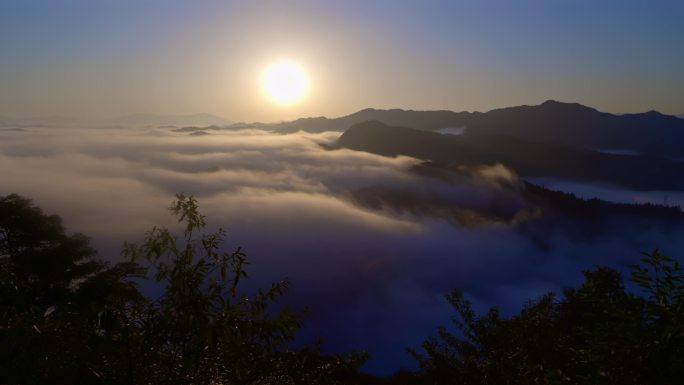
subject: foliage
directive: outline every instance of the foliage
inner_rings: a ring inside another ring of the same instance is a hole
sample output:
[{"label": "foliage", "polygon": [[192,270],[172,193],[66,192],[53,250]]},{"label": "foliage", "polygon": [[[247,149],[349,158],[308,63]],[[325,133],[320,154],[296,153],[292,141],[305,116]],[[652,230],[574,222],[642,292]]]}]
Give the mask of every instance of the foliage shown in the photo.
[{"label": "foliage", "polygon": [[441,327],[438,336],[427,339],[423,345],[423,352],[410,350],[420,364],[422,382],[432,384],[651,384],[676,383],[684,373],[684,324],[682,316],[683,272],[675,260],[662,255],[657,249],[645,255],[642,264],[633,267],[633,281],[647,292],[646,298],[629,293],[624,288],[620,274],[612,269],[601,267],[585,273],[585,281],[579,289],[566,289],[560,299],[551,293],[528,303],[520,313],[509,318],[502,318],[496,308],[491,308],[485,315],[476,315],[471,303],[458,289],[446,296],[458,315],[453,319],[457,334]]},{"label": "foliage", "polygon": [[248,263],[245,255],[240,248],[230,251],[221,250],[225,235],[223,228],[211,233],[202,231],[206,228],[205,216],[200,215],[197,200],[180,193],[170,209],[183,225],[183,235],[177,238],[166,228],[154,228],[146,234],[141,246],[126,244],[125,253],[134,261],[145,260],[156,281],[163,284],[164,294],[151,304],[144,315],[141,327],[143,332],[142,347],[147,347],[144,370],[137,371],[146,383],[211,383],[219,380],[223,383],[247,384],[268,383],[282,384],[299,382],[300,378],[313,376],[318,381],[323,374],[332,375],[338,371],[354,373],[359,360],[336,357],[322,357],[317,349],[301,348],[293,351],[290,343],[300,326],[301,314],[295,314],[285,307],[275,313],[270,306],[284,294],[290,283],[286,280],[274,283],[266,290],[260,290],[251,298],[242,293],[238,294],[238,285],[247,275],[245,267]]},{"label": "foliage", "polygon": [[[632,267],[632,281],[641,293],[627,292],[617,271],[603,266],[584,273],[585,281],[578,289],[565,289],[561,296],[550,293],[528,303],[519,314],[504,318],[496,307],[479,316],[462,291],[454,290],[446,297],[455,310],[454,328],[440,328],[437,336],[426,339],[421,351],[411,350],[420,365],[419,373],[401,372],[385,380],[357,373],[366,355],[360,352],[336,355],[321,354],[320,344],[300,347],[293,342],[304,315],[276,305],[290,284],[285,279],[250,295],[240,290],[247,275],[248,260],[242,249],[225,250],[225,230],[210,231],[194,197],[178,194],[170,209],[181,225],[180,236],[161,226],[146,232],[142,244],[125,244],[124,253],[130,260],[113,265],[97,260],[86,236],[66,234],[59,217],[46,215],[29,200],[13,194],[0,199],[0,383],[205,384],[662,384],[677,383],[684,373],[684,272],[677,261],[656,251],[644,253],[641,263]],[[162,294],[153,301],[141,295],[135,283],[158,288]]]},{"label": "foliage", "polygon": [[[303,316],[285,308],[275,311],[272,305],[287,291],[288,280],[277,282],[251,296],[238,292],[239,285],[246,277],[247,258],[240,248],[230,251],[223,251],[224,231],[206,232],[206,221],[193,197],[178,194],[170,209],[183,226],[182,235],[176,236],[169,229],[156,227],[146,233],[141,245],[125,244],[124,253],[130,260],[111,267],[94,258],[95,253],[84,236],[65,234],[59,217],[46,215],[28,200],[17,195],[0,197],[0,313],[1,360],[0,383],[101,383],[156,384],[160,383],[225,384],[329,384],[348,383],[357,376],[358,366],[367,358],[361,353],[323,355],[319,346],[294,346],[293,339]],[[157,285],[164,293],[152,301],[140,294],[134,282]]]},{"label": "foliage", "polygon": [[120,263],[110,268],[106,263],[94,259],[95,252],[90,246],[87,238],[79,234],[68,236],[65,232],[59,217],[46,215],[28,199],[13,194],[0,198],[0,340],[2,344],[0,360],[5,368],[0,373],[2,383],[44,383],[47,378],[66,383],[76,383],[95,376],[102,361],[102,346],[121,337],[121,323],[116,321],[116,315],[122,312],[126,305],[142,299],[134,285],[126,279],[140,272],[133,263]]}]

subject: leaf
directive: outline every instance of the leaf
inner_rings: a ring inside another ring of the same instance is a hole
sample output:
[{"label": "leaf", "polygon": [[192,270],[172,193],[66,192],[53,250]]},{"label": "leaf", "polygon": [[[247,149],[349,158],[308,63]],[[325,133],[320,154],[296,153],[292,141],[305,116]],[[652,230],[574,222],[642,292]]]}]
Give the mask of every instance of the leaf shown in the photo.
[{"label": "leaf", "polygon": [[[56,308],[55,306],[51,306],[47,308],[43,315],[44,318],[48,317],[51,314],[56,310]],[[35,325],[34,326],[35,328]]]}]

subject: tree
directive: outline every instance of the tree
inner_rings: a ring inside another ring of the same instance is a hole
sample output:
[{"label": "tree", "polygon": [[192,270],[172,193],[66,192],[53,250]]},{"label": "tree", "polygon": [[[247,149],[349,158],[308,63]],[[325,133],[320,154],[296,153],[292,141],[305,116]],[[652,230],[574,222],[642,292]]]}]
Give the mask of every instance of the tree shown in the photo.
[{"label": "tree", "polygon": [[681,380],[684,376],[684,272],[677,261],[663,254],[657,248],[650,253],[642,253],[641,265],[633,265],[632,270],[632,279],[643,291],[646,295],[646,323],[648,330],[648,341],[645,347],[647,354],[645,358],[648,364],[648,375],[657,383],[674,383]]},{"label": "tree", "polygon": [[[223,251],[224,231],[206,232],[206,221],[193,197],[179,194],[170,209],[183,226],[182,235],[176,236],[169,229],[156,227],[146,233],[142,245],[126,244],[123,252],[130,260],[112,266],[97,260],[86,236],[66,234],[59,217],[46,215],[28,199],[15,195],[0,198],[0,357],[3,367],[0,371],[0,383],[66,383],[141,384],[182,383],[205,384],[349,384],[357,378],[358,367],[366,357],[363,353],[323,355],[319,346],[297,346],[293,342],[303,314],[272,307],[288,288],[288,280],[277,282],[251,296],[238,291],[242,280],[248,278],[244,267],[249,263],[241,249]],[[163,289],[163,295],[154,301],[142,296],[134,282],[150,279]]]},{"label": "tree", "polygon": [[[104,345],[111,346],[111,341],[119,331],[117,325],[102,323],[108,314],[120,312],[124,304],[142,299],[135,286],[126,279],[137,272],[135,266],[127,262],[110,267],[105,263],[94,258],[96,253],[90,246],[88,238],[79,234],[67,235],[59,217],[45,214],[28,199],[13,194],[0,198],[0,340],[2,344],[0,359],[6,369],[0,371],[0,383],[45,383],[46,379],[59,382],[74,383],[97,379],[98,367],[102,365],[100,350]],[[115,366],[116,355],[108,361]]]},{"label": "tree", "polygon": [[271,307],[287,290],[289,283],[286,279],[274,283],[266,290],[258,290],[254,297],[238,291],[241,280],[247,278],[245,267],[248,263],[241,248],[228,251],[222,249],[226,231],[206,232],[206,219],[199,211],[198,202],[191,196],[178,194],[170,209],[179,219],[183,229],[182,236],[174,236],[169,229],[156,227],[147,232],[141,245],[126,244],[125,253],[134,262],[143,260],[156,281],[164,287],[163,295],[151,303],[141,316],[139,350],[146,368],[137,371],[136,382],[154,383],[241,384],[331,383],[354,375],[363,358],[361,355],[337,356],[324,356],[314,347],[292,348],[295,333],[299,328],[302,315],[285,308],[275,310]]},{"label": "tree", "polygon": [[410,350],[420,364],[422,382],[433,384],[563,384],[651,384],[676,383],[684,373],[682,361],[684,344],[684,324],[682,316],[682,300],[684,296],[684,274],[675,260],[661,255],[657,249],[650,253],[646,253],[641,265],[633,266],[633,281],[647,292],[647,298],[625,291],[619,272],[603,266],[584,273],[586,279],[579,289],[566,289],[559,300],[552,292],[527,304],[520,313],[509,318],[502,318],[496,308],[491,308],[485,315],[477,315],[461,291],[455,290],[447,296],[457,315],[454,319],[456,334],[442,327],[437,337],[428,338],[423,345],[423,352]]}]

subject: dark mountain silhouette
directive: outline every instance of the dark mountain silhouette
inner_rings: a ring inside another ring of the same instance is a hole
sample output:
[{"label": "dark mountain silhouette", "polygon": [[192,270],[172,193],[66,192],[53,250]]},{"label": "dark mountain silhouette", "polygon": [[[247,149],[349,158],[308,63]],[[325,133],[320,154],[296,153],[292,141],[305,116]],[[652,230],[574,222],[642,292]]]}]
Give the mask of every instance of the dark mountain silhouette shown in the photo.
[{"label": "dark mountain silhouette", "polygon": [[272,129],[287,132],[295,132],[301,130],[311,132],[334,131],[343,131],[355,124],[371,120],[377,120],[390,125],[397,125],[410,127],[423,130],[432,130],[449,127],[461,127],[469,124],[480,113],[444,111],[421,111],[394,109],[388,110],[381,110],[369,108],[340,118],[329,119],[324,117],[304,118],[271,126]]},{"label": "dark mountain silhouette", "polygon": [[194,131],[189,134],[189,135],[194,136],[202,136],[211,135],[205,131]]},{"label": "dark mountain silhouette", "polygon": [[[345,131],[337,146],[391,156],[406,155],[426,160],[471,164],[490,164],[500,162],[527,177],[555,177],[572,180],[613,184],[639,190],[684,189],[684,119],[651,111],[643,113],[618,115],[607,113],[576,103],[566,103],[550,100],[539,105],[510,107],[492,110],[486,113],[474,112],[391,110],[365,109],[349,115],[332,119],[323,117],[303,118],[294,121],[273,124],[255,123],[240,123],[229,126],[184,127],[175,131],[184,132],[250,128],[261,128],[283,133],[298,132]],[[444,135],[437,132],[446,128],[455,132],[464,129],[462,135]]]},{"label": "dark mountain silhouette", "polygon": [[501,163],[513,169],[524,177],[555,177],[574,180],[615,184],[639,190],[677,189],[684,188],[684,163],[651,155],[617,155],[551,142],[526,140],[513,136],[497,135],[498,131],[493,130],[488,135],[484,131],[476,135],[449,135],[403,127],[390,126],[378,121],[371,121],[352,126],[338,140],[337,146],[388,156],[404,155],[439,162],[472,165]]},{"label": "dark mountain silhouette", "polygon": [[269,130],[274,124],[270,124],[258,122],[248,123],[241,122],[227,125],[215,125],[201,126],[193,125],[181,127],[179,128],[175,127],[171,127],[173,132],[189,133],[199,131],[217,130],[224,131],[234,130],[251,129],[260,129]]},{"label": "dark mountain silhouette", "polygon": [[552,143],[595,150],[629,150],[641,154],[678,159],[684,158],[684,120],[652,111],[642,113],[617,115],[606,113],[575,103],[564,103],[551,100],[535,106],[522,106],[498,109],[483,113],[440,111],[364,110],[345,117],[334,119],[317,118],[313,120],[300,120],[280,125],[283,130],[310,130],[341,129],[366,120],[376,120],[391,126],[400,126],[423,130],[433,130],[450,127],[466,127],[465,136],[507,136],[531,142]]},{"label": "dark mountain silhouette", "polygon": [[[497,109],[485,112],[421,111],[393,109],[389,110],[365,109],[349,115],[337,118],[314,117],[273,124],[255,123],[240,123],[225,127],[213,127],[212,129],[262,128],[284,133],[300,131],[314,132],[331,131],[343,131],[358,123],[375,120],[391,126],[409,127],[420,130],[431,131],[447,128],[465,128],[465,136],[507,136],[531,142],[552,143],[595,150],[631,151],[640,154],[684,160],[684,120],[654,111],[642,113],[617,115],[603,112],[575,103],[566,103],[550,100],[535,106],[520,106]],[[203,130],[207,127],[186,127],[184,131]]]},{"label": "dark mountain silhouette", "polygon": [[168,127],[173,129],[170,131],[184,133],[202,132],[206,130],[218,130],[223,129],[223,127],[215,126],[200,127],[194,126],[189,126],[178,128],[174,126],[175,127]]},{"label": "dark mountain silhouette", "polygon": [[429,111],[421,111],[394,109],[386,110],[368,108],[349,115],[337,118],[315,117],[301,118],[293,121],[277,123],[236,123],[226,127],[183,127],[179,132],[186,132],[210,129],[221,130],[252,128],[259,128],[271,130],[283,133],[290,133],[300,131],[313,132],[336,131],[343,131],[355,124],[373,120],[381,121],[387,124],[407,126],[423,130],[434,130],[442,128],[458,128],[466,125],[476,116],[482,114],[477,112]]},{"label": "dark mountain silhouette", "polygon": [[493,110],[479,116],[468,124],[467,135],[507,135],[532,141],[561,143],[567,145],[596,149],[628,149],[639,153],[678,158],[684,157],[684,122],[680,119],[653,111],[642,113],[617,115],[601,112],[589,107],[574,103],[563,103],[555,101],[548,101],[536,106],[520,106]]},{"label": "dark mountain silhouette", "polygon": [[356,123],[368,120],[376,120],[391,126],[401,126],[424,130],[433,130],[450,127],[466,127],[465,134],[483,136],[508,136],[528,141],[553,143],[590,149],[629,150],[639,153],[679,159],[684,158],[684,120],[652,111],[644,113],[617,115],[606,113],[575,103],[564,103],[550,100],[535,106],[522,106],[497,109],[484,113],[473,112],[426,111],[380,110],[367,109],[345,117],[334,119],[316,118],[316,120],[300,120],[280,125],[283,130],[344,129]]}]

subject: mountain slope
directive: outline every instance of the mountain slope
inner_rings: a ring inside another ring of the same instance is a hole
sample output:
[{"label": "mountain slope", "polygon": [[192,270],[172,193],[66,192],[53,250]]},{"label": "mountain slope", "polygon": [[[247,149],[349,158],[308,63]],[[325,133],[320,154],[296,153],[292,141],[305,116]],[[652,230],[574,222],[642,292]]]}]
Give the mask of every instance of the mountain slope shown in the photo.
[{"label": "mountain slope", "polygon": [[423,130],[466,127],[465,136],[507,136],[527,141],[554,143],[594,150],[629,150],[641,154],[678,159],[684,158],[684,120],[652,111],[644,113],[617,115],[601,112],[589,107],[574,103],[563,103],[551,100],[536,106],[522,106],[497,109],[485,113],[473,112],[384,110],[366,109],[341,118],[329,119],[321,117],[301,119],[268,127],[283,132],[292,132],[300,130],[315,132],[331,130],[344,130],[357,123],[373,120],[392,126],[400,126]]},{"label": "mountain slope", "polygon": [[371,120],[377,120],[390,125],[401,125],[424,130],[433,130],[448,127],[461,127],[467,125],[479,113],[444,111],[419,111],[395,109],[383,110],[368,108],[346,116],[331,119],[323,117],[309,118],[304,118],[289,122],[285,122],[270,126],[272,129],[283,132],[295,132],[301,130],[311,132],[336,131],[343,131],[355,124]]},{"label": "mountain slope", "polygon": [[[502,108],[483,113],[477,112],[390,110],[365,109],[349,115],[337,118],[313,117],[275,124],[236,124],[229,127],[215,127],[211,129],[261,128],[283,133],[303,132],[343,131],[356,124],[368,121],[378,121],[391,126],[399,126],[428,131],[434,131],[447,128],[454,129],[465,128],[465,136],[506,136],[530,142],[554,143],[565,146],[577,147],[592,150],[628,151],[646,155],[676,159],[684,159],[684,119],[651,111],[644,113],[616,115],[599,111],[576,103],[565,103],[549,100],[539,105]],[[204,129],[188,127],[188,131]]]},{"label": "mountain slope", "polygon": [[599,182],[619,185],[639,190],[676,189],[684,188],[684,163],[648,155],[617,155],[568,146],[552,142],[529,141],[510,136],[494,135],[465,135],[461,136],[449,135],[403,127],[393,127],[377,121],[371,121],[352,126],[338,139],[337,146],[387,156],[404,155],[442,163],[469,164],[485,164],[502,163],[524,176],[535,176],[554,177],[591,182]]},{"label": "mountain slope", "polygon": [[479,116],[468,125],[467,135],[506,135],[533,141],[553,142],[593,149],[628,149],[639,153],[678,158],[684,157],[684,121],[673,116],[664,115],[654,111],[636,114],[615,115],[603,112],[575,103],[562,103],[554,101],[549,101],[537,106],[522,106],[493,110]]}]

